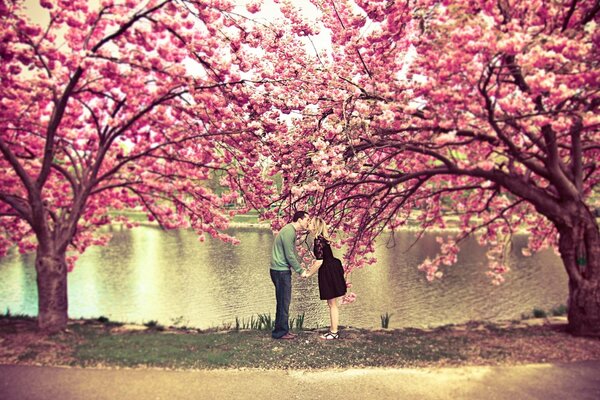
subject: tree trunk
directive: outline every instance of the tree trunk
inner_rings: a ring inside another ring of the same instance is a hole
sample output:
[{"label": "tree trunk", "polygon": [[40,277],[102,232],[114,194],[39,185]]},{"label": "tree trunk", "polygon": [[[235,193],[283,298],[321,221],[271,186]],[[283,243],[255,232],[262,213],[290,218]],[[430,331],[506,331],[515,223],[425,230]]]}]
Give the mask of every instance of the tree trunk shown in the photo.
[{"label": "tree trunk", "polygon": [[592,282],[583,280],[583,284],[578,285],[570,281],[569,288],[568,321],[568,331],[577,336],[587,336],[600,337],[600,286],[597,281]]},{"label": "tree trunk", "polygon": [[38,248],[35,265],[36,265],[38,294],[38,325],[39,329],[51,333],[59,331],[67,327],[68,315],[67,278],[67,268],[64,251],[62,254]]},{"label": "tree trunk", "polygon": [[590,212],[578,214],[577,223],[559,227],[559,248],[563,262],[569,276],[568,325],[568,330],[573,334],[579,336],[585,336],[600,337],[600,232],[594,216]]}]

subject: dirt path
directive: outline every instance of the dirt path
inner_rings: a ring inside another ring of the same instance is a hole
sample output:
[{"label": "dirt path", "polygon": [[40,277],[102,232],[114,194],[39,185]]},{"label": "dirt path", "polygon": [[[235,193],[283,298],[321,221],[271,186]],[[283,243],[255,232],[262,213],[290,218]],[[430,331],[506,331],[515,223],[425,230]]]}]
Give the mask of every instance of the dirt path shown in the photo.
[{"label": "dirt path", "polygon": [[488,399],[525,400],[530,399],[557,400],[561,399],[588,400],[600,400],[600,360],[562,364],[538,364],[510,366],[412,369],[355,369],[318,371],[252,370],[170,371],[154,369],[94,369],[0,365],[0,400],[30,400],[47,399],[76,400],[161,399],[168,400],[191,399],[334,399],[379,399]]}]

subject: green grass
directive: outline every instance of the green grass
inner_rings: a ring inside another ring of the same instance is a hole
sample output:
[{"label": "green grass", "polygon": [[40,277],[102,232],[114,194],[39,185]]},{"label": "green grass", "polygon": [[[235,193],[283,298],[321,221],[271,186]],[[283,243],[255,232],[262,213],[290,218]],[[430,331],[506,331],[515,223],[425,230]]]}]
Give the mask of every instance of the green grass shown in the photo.
[{"label": "green grass", "polygon": [[75,355],[81,365],[104,363],[120,366],[150,365],[166,367],[200,367],[215,367],[229,365],[235,352],[226,335],[220,334],[212,334],[196,335],[173,333],[153,334],[149,332],[140,332],[115,335],[111,334],[92,334],[83,330],[78,333],[83,333],[87,340],[76,348]]},{"label": "green grass", "polygon": [[244,214],[236,215],[232,218],[232,222],[237,223],[242,223],[257,224],[261,222],[258,218],[258,214],[256,213],[254,214]]},{"label": "green grass", "polygon": [[[323,330],[299,330],[296,340],[273,340],[269,331],[243,327],[258,324],[259,316],[237,321],[238,330],[223,331],[219,328],[203,331],[182,328],[159,330],[152,328],[141,330],[123,330],[123,326],[110,321],[102,323],[97,320],[70,321],[67,331],[48,336],[38,332],[35,318],[0,318],[0,338],[4,351],[0,353],[0,363],[20,363],[50,365],[135,367],[152,367],[186,369],[242,368],[287,369],[307,369],[367,367],[412,367],[438,365],[490,364],[507,361],[512,362],[525,358],[529,362],[545,360],[566,348],[600,354],[600,342],[574,338],[559,328],[547,326],[508,328],[482,323],[467,324],[457,331],[454,327],[442,327],[431,330],[412,329],[374,330],[340,327],[340,340],[326,341],[318,339]],[[537,348],[535,355],[523,351],[523,345]],[[269,321],[269,314],[262,314],[265,323]],[[572,357],[569,350],[565,357]]]},{"label": "green grass", "polygon": [[[127,217],[130,221],[140,223],[149,223],[147,213],[135,210],[120,210],[118,211],[110,211],[109,213],[112,217],[123,216]],[[240,223],[257,224],[261,222],[258,218],[258,213],[255,211],[251,211],[245,214],[236,215],[230,220],[235,223]]]},{"label": "green grass", "polygon": [[138,332],[124,334],[92,333],[84,328],[78,332],[87,338],[76,348],[75,355],[78,364],[88,366],[97,364],[130,367],[145,365],[161,367],[196,368],[241,368],[250,367],[319,368],[335,366],[363,365],[368,366],[407,364],[445,360],[460,360],[464,358],[460,353],[460,346],[464,345],[464,340],[454,339],[447,341],[429,340],[425,337],[407,337],[399,344],[397,336],[377,336],[369,340],[336,340],[335,345],[318,339],[316,334],[304,333],[301,338],[293,341],[276,341],[263,331],[237,331],[195,334]]}]

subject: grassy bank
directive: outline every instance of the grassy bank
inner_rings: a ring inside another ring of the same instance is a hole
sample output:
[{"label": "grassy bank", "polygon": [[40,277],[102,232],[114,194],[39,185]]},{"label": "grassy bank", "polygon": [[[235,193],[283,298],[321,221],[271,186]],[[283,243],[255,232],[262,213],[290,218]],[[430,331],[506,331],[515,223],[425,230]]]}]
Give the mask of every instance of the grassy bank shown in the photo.
[{"label": "grassy bank", "polygon": [[258,330],[205,331],[178,329],[160,329],[88,320],[71,321],[67,331],[47,337],[37,332],[34,318],[6,317],[0,320],[0,364],[61,365],[91,367],[149,367],[185,369],[245,368],[290,369],[308,369],[366,367],[406,367],[486,365],[513,363],[563,362],[585,360],[600,360],[600,339],[576,338],[565,332],[564,319],[542,319],[501,324],[476,323],[425,330],[416,329],[372,330],[344,328],[339,341],[322,341],[317,330],[300,330],[296,340],[272,340],[268,331]]},{"label": "grassy bank", "polygon": [[[259,226],[267,228],[270,227],[270,221],[260,221],[258,212],[253,210],[245,214],[239,214],[235,215],[231,218],[230,225],[231,227],[242,226]],[[158,226],[157,222],[149,222],[146,213],[135,210],[119,210],[121,211],[111,213],[114,216],[125,216],[132,222],[144,225]],[[408,230],[419,229],[422,225],[417,219],[420,214],[420,211],[413,211],[413,217],[407,221],[407,224],[402,228]],[[449,216],[444,218],[448,230],[456,229],[459,224],[459,219],[454,216]]]}]

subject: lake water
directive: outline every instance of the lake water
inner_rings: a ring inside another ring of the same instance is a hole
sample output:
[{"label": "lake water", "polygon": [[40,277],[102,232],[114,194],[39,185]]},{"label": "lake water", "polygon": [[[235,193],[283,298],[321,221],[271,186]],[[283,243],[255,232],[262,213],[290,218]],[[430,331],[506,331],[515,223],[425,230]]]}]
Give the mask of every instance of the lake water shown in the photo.
[{"label": "lake water", "polygon": [[[131,230],[113,228],[113,238],[108,246],[91,248],[79,260],[75,269],[68,277],[70,318],[93,318],[104,316],[116,321],[142,323],[154,320],[164,325],[170,325],[177,321],[185,325],[204,329],[234,322],[236,317],[247,319],[261,313],[275,314],[274,289],[269,276],[270,250],[273,238],[271,231],[263,228],[237,228],[232,231],[241,241],[241,245],[234,246],[212,239],[200,244],[193,232],[183,230],[166,232],[154,227],[144,226]],[[424,275],[416,267],[427,255],[432,256],[438,248],[434,235],[426,236],[407,252],[414,239],[414,232],[396,233],[396,247],[388,248],[383,244],[377,248],[378,263],[353,272],[350,279],[357,297],[356,303],[340,307],[340,324],[360,327],[380,327],[380,315],[391,313],[390,328],[426,327],[477,320],[499,320],[516,319],[535,308],[548,309],[565,303],[568,295],[567,276],[559,259],[550,249],[527,258],[520,255],[528,239],[523,235],[514,237],[510,263],[511,269],[504,284],[494,287],[486,275],[484,248],[472,240],[463,244],[458,264],[445,269],[443,280],[427,282]],[[10,309],[11,314],[37,315],[37,293],[33,255],[12,254],[0,260],[0,313]],[[325,302],[319,300],[316,277],[305,281],[293,276],[293,298],[289,316],[305,313],[304,327],[328,326],[328,314]],[[341,251],[334,249],[334,253],[341,257]]]}]

